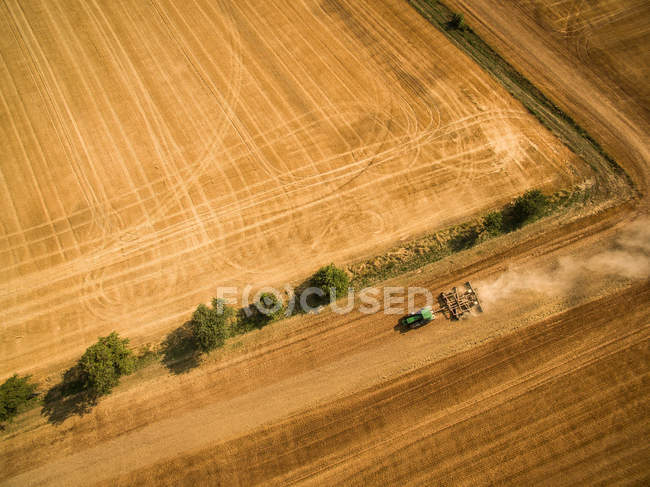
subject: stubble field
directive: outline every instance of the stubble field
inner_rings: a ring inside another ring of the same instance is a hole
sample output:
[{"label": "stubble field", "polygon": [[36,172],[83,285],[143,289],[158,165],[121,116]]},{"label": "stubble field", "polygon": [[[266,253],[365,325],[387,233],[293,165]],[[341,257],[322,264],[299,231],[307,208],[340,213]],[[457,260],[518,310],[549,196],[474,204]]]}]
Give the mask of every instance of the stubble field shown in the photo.
[{"label": "stubble field", "polygon": [[581,180],[587,173],[583,165],[487,76],[401,1],[375,2],[188,2],[84,2],[67,1],[2,3],[2,146],[2,275],[0,305],[4,311],[0,351],[3,377],[15,371],[42,373],[70,361],[99,335],[114,329],[140,342],[157,340],[167,331],[183,322],[196,304],[210,299],[218,285],[278,283],[307,275],[324,262],[349,260],[408,236],[431,229],[501,203],[531,187],[557,187]]},{"label": "stubble field", "polygon": [[466,14],[468,23],[521,72],[572,116],[614,156],[634,178],[639,189],[644,193],[648,185],[647,166],[650,156],[650,141],[647,128],[650,123],[650,93],[647,81],[650,58],[648,47],[650,43],[650,5],[642,0],[565,0],[550,2],[542,0],[528,0],[516,2],[450,0],[450,6]]},{"label": "stubble field", "polygon": [[[595,177],[586,164],[560,144],[492,79],[403,1],[221,1],[81,2],[4,2],[0,7],[2,123],[2,211],[0,373],[35,372],[38,379],[63,370],[99,335],[114,329],[138,342],[156,341],[183,322],[197,303],[211,298],[217,285],[278,283],[305,277],[321,264],[371,255],[399,240],[474,215],[532,187],[560,188]],[[502,2],[456,0],[449,3],[510,62],[596,136],[630,174],[639,198],[609,208],[577,207],[383,284],[425,287],[436,293],[470,279],[478,287],[486,312],[458,322],[438,320],[418,330],[400,334],[395,314],[295,316],[231,341],[189,372],[176,374],[158,362],[128,377],[87,415],[73,416],[63,403],[44,414],[38,407],[20,416],[0,437],[0,485],[342,485],[647,484],[650,335],[650,257],[647,208],[648,154],[645,91],[636,73],[648,74],[642,55],[619,60],[619,52],[637,42],[646,45],[643,22],[631,22],[629,8],[645,9],[639,2]],[[578,46],[590,44],[589,57]]]}]

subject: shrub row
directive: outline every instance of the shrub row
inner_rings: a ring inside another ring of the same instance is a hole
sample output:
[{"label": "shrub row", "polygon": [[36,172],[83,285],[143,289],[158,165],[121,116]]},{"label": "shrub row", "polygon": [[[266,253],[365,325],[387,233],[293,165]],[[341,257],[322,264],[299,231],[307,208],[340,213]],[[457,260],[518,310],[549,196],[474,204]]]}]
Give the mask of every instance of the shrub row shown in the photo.
[{"label": "shrub row", "polygon": [[337,296],[341,296],[347,293],[350,283],[348,275],[332,263],[321,268],[307,281],[298,289],[289,308],[289,303],[283,303],[281,297],[271,293],[262,293],[257,300],[251,305],[238,310],[226,304],[223,300],[213,299],[211,308],[203,304],[197,307],[189,323],[193,341],[194,348],[202,352],[208,352],[222,346],[227,338],[262,328],[272,322],[289,315],[303,312],[302,304],[304,300],[310,307],[328,304]]},{"label": "shrub row", "polygon": [[[238,310],[215,298],[210,306],[199,304],[189,322],[171,334],[163,344],[164,361],[174,362],[208,352],[222,346],[227,338],[259,329],[285,316],[302,312],[303,293],[313,293],[307,303],[310,307],[327,304],[337,297],[345,295],[352,284],[347,272],[331,264],[321,268],[298,288],[292,302],[284,304],[280,297],[270,293],[264,293],[250,306]],[[113,332],[88,348],[76,364],[64,374],[62,383],[49,390],[45,397],[46,410],[53,416],[57,414],[52,404],[72,395],[84,396],[82,403],[74,403],[79,412],[103,395],[109,394],[123,376],[131,374],[137,369],[158,359],[159,353],[146,346],[137,356],[128,346],[129,340]],[[550,199],[538,190],[530,190],[500,210],[488,213],[478,222],[457,226],[445,242],[436,237],[436,244],[427,250],[418,252],[418,258],[406,263],[390,262],[382,268],[384,272],[401,272],[409,270],[409,266],[425,264],[427,259],[435,260],[451,253],[470,248],[482,240],[515,230],[547,214],[550,207]],[[10,420],[26,407],[35,394],[36,386],[28,378],[14,375],[0,386],[0,422]]]},{"label": "shrub row", "polygon": [[516,198],[499,210],[489,212],[480,219],[458,225],[421,237],[414,241],[393,249],[381,256],[350,266],[349,270],[352,276],[351,285],[359,289],[374,283],[391,278],[403,273],[411,271],[437,261],[457,252],[471,248],[481,242],[518,229],[552,212],[558,208],[577,203],[589,195],[580,189],[569,193],[561,192],[548,197],[538,189],[533,189]]}]

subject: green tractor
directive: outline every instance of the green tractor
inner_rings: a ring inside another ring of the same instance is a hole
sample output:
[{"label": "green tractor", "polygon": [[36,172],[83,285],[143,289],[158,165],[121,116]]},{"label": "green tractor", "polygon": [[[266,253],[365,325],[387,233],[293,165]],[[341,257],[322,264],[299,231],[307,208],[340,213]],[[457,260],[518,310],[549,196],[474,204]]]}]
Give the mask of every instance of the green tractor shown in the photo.
[{"label": "green tractor", "polygon": [[400,325],[407,330],[418,328],[432,321],[438,313],[447,318],[453,320],[460,320],[466,313],[470,313],[475,308],[478,312],[483,312],[476,290],[466,281],[464,289],[460,289],[453,287],[451,291],[441,293],[438,299],[439,307],[434,310],[429,306],[423,308],[417,312],[407,315],[400,320]]},{"label": "green tractor", "polygon": [[413,329],[418,328],[427,324],[435,319],[435,315],[430,306],[428,306],[416,312],[408,315],[402,318],[401,321],[401,325],[409,329]]}]

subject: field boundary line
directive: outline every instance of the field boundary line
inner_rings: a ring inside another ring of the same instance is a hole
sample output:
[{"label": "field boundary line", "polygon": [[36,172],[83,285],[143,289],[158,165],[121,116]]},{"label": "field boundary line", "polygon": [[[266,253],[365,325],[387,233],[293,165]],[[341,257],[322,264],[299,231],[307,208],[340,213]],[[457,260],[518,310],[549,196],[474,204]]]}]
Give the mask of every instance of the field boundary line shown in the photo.
[{"label": "field boundary line", "polygon": [[622,180],[627,189],[632,191],[632,196],[639,196],[638,189],[630,176],[598,142],[570,116],[559,107],[529,80],[518,71],[485,41],[469,27],[453,28],[449,25],[454,12],[442,2],[429,0],[406,0],[422,17],[439,30],[457,47],[498,82],[534,116],[546,128],[574,153],[584,159],[586,163],[602,176],[606,175],[605,181],[609,190],[614,190]]}]

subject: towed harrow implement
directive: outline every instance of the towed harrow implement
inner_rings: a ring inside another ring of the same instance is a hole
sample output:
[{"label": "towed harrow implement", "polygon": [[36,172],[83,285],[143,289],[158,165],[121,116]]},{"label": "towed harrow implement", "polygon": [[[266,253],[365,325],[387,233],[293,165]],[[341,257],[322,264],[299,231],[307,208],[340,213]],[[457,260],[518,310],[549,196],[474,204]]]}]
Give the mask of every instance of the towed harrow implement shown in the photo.
[{"label": "towed harrow implement", "polygon": [[469,282],[465,282],[464,289],[460,291],[454,286],[451,291],[441,293],[438,298],[439,307],[435,309],[428,307],[423,308],[417,312],[406,316],[400,320],[401,324],[411,329],[420,327],[435,319],[437,314],[441,314],[452,320],[459,320],[464,314],[469,312],[475,308],[479,313],[483,311],[478,295]]}]

